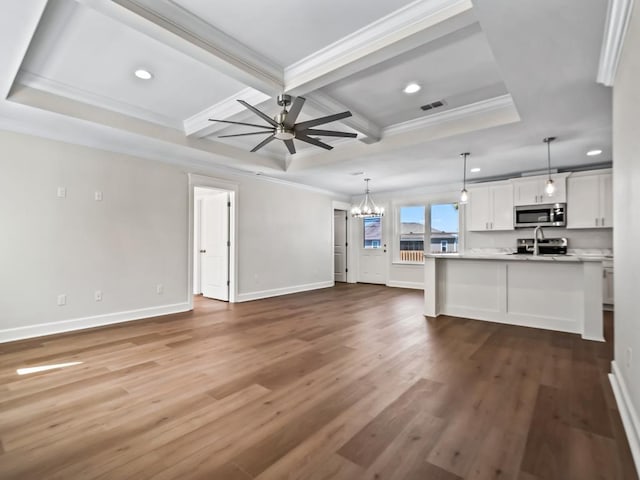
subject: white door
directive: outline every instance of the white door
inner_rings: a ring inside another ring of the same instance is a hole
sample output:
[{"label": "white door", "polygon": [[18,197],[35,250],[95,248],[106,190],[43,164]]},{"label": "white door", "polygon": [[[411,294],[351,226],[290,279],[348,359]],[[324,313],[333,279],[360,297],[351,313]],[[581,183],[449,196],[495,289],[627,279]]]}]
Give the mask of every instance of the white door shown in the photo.
[{"label": "white door", "polygon": [[334,210],[334,281],[339,282],[347,282],[347,212],[343,210]]},{"label": "white door", "polygon": [[200,245],[202,292],[203,296],[214,299],[228,301],[229,297],[229,200],[228,193],[223,193],[219,195],[204,197],[202,201],[201,224],[201,241]]},{"label": "white door", "polygon": [[386,284],[386,262],[387,246],[383,231],[383,217],[363,219],[362,224],[362,241],[360,249],[359,274],[358,281],[363,283]]},{"label": "white door", "polygon": [[512,185],[502,185],[491,187],[492,205],[492,210],[493,214],[491,222],[491,230],[514,230],[513,188]]}]

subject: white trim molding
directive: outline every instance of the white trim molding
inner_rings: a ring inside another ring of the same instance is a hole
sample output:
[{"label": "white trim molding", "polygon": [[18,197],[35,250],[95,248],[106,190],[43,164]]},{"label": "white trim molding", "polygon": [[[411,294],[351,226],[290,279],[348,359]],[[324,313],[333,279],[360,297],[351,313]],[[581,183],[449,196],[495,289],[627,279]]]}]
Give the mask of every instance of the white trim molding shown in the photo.
[{"label": "white trim molding", "polygon": [[597,82],[610,87],[614,85],[616,72],[623,46],[626,32],[633,7],[633,0],[609,0],[608,11],[602,45],[597,76]]},{"label": "white trim molding", "polygon": [[107,314],[39,324],[0,330],[0,343],[8,342],[61,333],[92,328],[125,322],[140,320],[166,315],[190,311],[192,308],[188,302],[118,312]]},{"label": "white trim molding", "polygon": [[334,281],[322,281],[324,282],[319,282],[272,289],[238,294],[237,298],[237,302],[244,302],[266,298],[314,290],[332,287],[335,285]]},{"label": "white trim molding", "polygon": [[[420,290],[424,290],[424,284],[421,282],[394,281],[388,281],[386,285],[387,287],[398,288],[413,289]],[[421,263],[419,267],[422,267]]]},{"label": "white trim molding", "polygon": [[474,115],[478,115],[487,113],[506,108],[515,108],[515,104],[510,94],[506,94],[497,97],[491,98],[430,115],[429,115],[390,126],[383,130],[384,137],[396,135],[420,129],[447,122],[460,120]]},{"label": "white trim molding", "polygon": [[612,361],[612,373],[608,375],[620,414],[629,445],[637,470],[640,471],[640,418],[631,400],[625,380],[619,369],[616,361]]}]

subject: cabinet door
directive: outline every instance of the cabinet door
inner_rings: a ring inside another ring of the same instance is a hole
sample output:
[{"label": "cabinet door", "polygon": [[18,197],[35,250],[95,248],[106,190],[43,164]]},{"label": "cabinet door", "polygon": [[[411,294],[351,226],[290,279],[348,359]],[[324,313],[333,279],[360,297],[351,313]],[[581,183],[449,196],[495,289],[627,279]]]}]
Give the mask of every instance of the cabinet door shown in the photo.
[{"label": "cabinet door", "polygon": [[599,214],[600,198],[599,190],[600,184],[600,175],[589,176],[569,177],[568,181],[567,198],[567,228],[596,228],[600,226]]},{"label": "cabinet door", "polygon": [[468,231],[484,231],[488,229],[491,220],[490,215],[491,208],[490,195],[490,191],[489,187],[479,187],[477,188],[469,189],[469,199],[466,206]]},{"label": "cabinet door", "polygon": [[609,228],[613,227],[613,209],[612,174],[604,174],[599,176],[600,178],[600,187],[599,191],[600,195],[600,226]]},{"label": "cabinet door", "polygon": [[501,185],[492,187],[491,186],[492,214],[492,230],[513,230],[514,228],[513,185]]},{"label": "cabinet door", "polygon": [[514,189],[514,205],[530,205],[542,203],[541,201],[541,194],[542,190],[541,185],[541,181],[537,178],[533,179],[519,180],[514,181],[513,187]]}]

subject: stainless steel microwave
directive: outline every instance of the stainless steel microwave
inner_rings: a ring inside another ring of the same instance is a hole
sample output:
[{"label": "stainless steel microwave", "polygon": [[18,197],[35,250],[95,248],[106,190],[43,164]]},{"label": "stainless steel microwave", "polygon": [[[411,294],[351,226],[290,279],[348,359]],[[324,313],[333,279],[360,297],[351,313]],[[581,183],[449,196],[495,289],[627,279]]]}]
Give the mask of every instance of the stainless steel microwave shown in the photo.
[{"label": "stainless steel microwave", "polygon": [[514,207],[514,227],[519,228],[528,227],[545,226],[562,227],[566,226],[566,203],[556,203],[554,204],[546,204],[536,205],[518,206]]}]

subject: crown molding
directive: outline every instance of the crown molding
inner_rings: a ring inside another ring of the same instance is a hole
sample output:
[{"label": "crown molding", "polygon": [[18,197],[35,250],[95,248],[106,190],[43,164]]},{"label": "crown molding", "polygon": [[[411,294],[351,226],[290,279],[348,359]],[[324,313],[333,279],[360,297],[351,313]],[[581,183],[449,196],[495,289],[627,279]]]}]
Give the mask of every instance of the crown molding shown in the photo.
[{"label": "crown molding", "polygon": [[253,88],[249,87],[197,113],[191,117],[184,120],[184,131],[187,136],[195,136],[199,138],[207,136],[229,126],[221,123],[210,122],[209,118],[227,119],[236,115],[248,111],[236,99],[242,99],[252,105],[258,105],[270,99],[270,96]]},{"label": "crown molding", "polygon": [[75,101],[92,105],[117,112],[174,129],[180,129],[182,126],[180,121],[134,105],[90,92],[27,71],[21,70],[16,79],[16,84],[27,87],[47,92],[61,97],[68,98]]},{"label": "crown molding", "polygon": [[195,15],[169,0],[75,0],[143,33],[160,42],[189,56],[246,85],[265,92],[275,94],[283,92],[283,77],[282,68],[261,56],[240,42],[214,27]]},{"label": "crown molding", "polygon": [[[417,0],[319,50],[284,69],[285,90],[295,95],[299,94],[298,90],[315,90],[330,82],[336,81],[336,78],[326,79],[327,74],[348,66],[349,73],[353,73],[354,64],[369,56],[369,62],[378,63],[385,59],[375,54],[431,27],[455,16],[471,10],[473,5],[470,0]],[[465,23],[472,23],[476,19],[467,19]],[[357,71],[371,65],[358,66]],[[453,28],[462,28],[459,25]]]},{"label": "crown molding", "polygon": [[506,94],[500,96],[481,101],[455,108],[439,113],[393,125],[383,130],[384,137],[396,135],[433,126],[442,123],[460,120],[470,116],[487,113],[509,107],[516,107],[510,94]]},{"label": "crown molding", "polygon": [[624,42],[625,36],[633,6],[633,0],[609,0],[607,16],[601,51],[597,76],[597,82],[610,87],[614,85],[615,77]]}]

